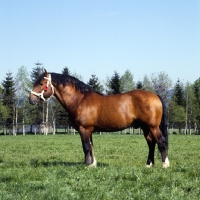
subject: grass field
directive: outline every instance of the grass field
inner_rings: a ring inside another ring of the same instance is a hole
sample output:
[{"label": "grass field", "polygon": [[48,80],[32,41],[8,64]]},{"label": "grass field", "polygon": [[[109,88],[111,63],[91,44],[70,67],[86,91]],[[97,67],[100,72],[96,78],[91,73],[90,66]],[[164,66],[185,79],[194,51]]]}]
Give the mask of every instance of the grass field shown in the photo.
[{"label": "grass field", "polygon": [[98,164],[97,168],[92,168],[86,167],[83,163],[83,154],[81,145],[81,141],[78,135],[55,135],[43,136],[39,135],[35,136],[0,136],[0,145],[1,149],[0,158],[0,200],[34,199],[38,200],[75,199],[109,199],[107,200],[116,199],[157,199],[174,199],[191,199],[193,200],[200,199],[200,136],[170,135],[169,158],[171,162],[171,167],[167,169],[163,169],[158,151],[156,153],[155,159],[156,163],[155,167],[148,169],[144,167],[148,151],[146,143],[142,135],[117,135],[119,134],[98,135],[94,134],[93,138],[95,147],[95,154]]}]

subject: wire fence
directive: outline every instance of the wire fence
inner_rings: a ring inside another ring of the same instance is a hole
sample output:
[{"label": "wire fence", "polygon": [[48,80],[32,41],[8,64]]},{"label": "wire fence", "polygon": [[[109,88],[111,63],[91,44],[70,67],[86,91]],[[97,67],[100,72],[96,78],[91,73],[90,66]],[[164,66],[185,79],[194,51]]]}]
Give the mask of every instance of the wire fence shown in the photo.
[{"label": "wire fence", "polygon": [[[46,125],[45,123],[41,123],[43,124],[39,124],[35,125],[36,124],[31,125],[27,124],[27,125],[18,124],[17,127],[13,126],[8,127],[1,125],[0,126],[0,135],[36,135],[41,134],[39,135],[58,134],[70,134],[74,135],[79,134],[77,130],[75,130],[72,126],[66,125],[67,126],[62,125],[58,125],[53,128],[53,125],[51,124]],[[169,127],[168,129],[168,133],[171,134],[181,134],[194,135],[200,134],[199,130],[192,127],[187,129],[183,128],[173,127],[174,128]],[[121,131],[113,132],[93,132],[96,134],[112,134],[110,133],[119,134],[124,134],[124,135],[128,134],[143,135],[143,132],[141,128],[136,129],[132,127],[130,127]]]}]

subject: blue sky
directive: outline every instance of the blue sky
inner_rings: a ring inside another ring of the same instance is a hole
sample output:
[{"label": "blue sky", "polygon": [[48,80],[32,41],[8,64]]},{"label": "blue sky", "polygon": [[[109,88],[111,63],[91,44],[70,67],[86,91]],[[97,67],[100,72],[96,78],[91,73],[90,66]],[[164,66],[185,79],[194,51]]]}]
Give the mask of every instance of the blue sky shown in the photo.
[{"label": "blue sky", "polygon": [[15,75],[19,67],[24,66],[30,71],[35,67],[34,63],[40,61],[48,71],[60,73],[65,66],[69,68],[71,72],[75,72],[83,77],[86,83],[93,73],[102,81],[112,76],[115,70],[121,75],[128,69],[132,72],[135,81],[142,80],[145,75],[149,75],[163,71],[168,74],[174,83],[179,79],[184,82],[188,81],[192,83],[200,77],[200,0],[175,0],[159,1],[131,0],[127,1],[121,0],[53,0],[0,0],[0,67],[1,71],[0,76],[0,81],[4,80],[7,72],[11,72]]}]

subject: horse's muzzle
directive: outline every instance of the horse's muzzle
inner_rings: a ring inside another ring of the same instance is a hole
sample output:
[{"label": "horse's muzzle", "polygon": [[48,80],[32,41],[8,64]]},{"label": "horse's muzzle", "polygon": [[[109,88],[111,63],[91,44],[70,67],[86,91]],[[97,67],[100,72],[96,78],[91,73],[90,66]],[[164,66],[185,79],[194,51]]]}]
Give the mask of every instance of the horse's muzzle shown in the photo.
[{"label": "horse's muzzle", "polygon": [[33,98],[29,97],[29,103],[33,105],[36,105],[38,103],[39,99],[38,97]]}]

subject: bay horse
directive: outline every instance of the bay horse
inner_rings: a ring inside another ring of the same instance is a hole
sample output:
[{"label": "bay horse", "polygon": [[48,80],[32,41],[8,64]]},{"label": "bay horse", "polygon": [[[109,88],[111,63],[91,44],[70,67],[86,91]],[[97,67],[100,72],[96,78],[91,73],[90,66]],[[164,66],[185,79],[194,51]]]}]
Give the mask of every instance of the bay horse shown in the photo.
[{"label": "bay horse", "polygon": [[170,165],[167,153],[168,147],[167,119],[166,116],[166,108],[161,98],[155,94],[151,92],[143,90],[135,90],[123,93],[124,94],[104,95],[94,91],[91,87],[72,76],[55,73],[49,73],[45,70],[39,77],[34,84],[34,87],[29,96],[30,103],[34,105],[37,104],[40,100],[47,101],[51,96],[55,96],[68,113],[70,121],[75,129],[79,132],[81,138],[83,150],[85,157],[85,164],[91,166],[96,166],[96,160],[94,156],[94,152],[92,136],[92,132],[104,131],[108,132],[115,131],[120,131],[131,126],[135,128],[141,128],[146,139],[149,149],[148,158],[147,156],[146,166],[150,167],[154,165],[154,157],[155,145],[157,144],[161,154],[162,164],[164,168],[169,167]]}]

